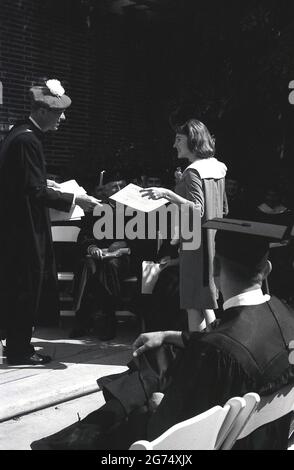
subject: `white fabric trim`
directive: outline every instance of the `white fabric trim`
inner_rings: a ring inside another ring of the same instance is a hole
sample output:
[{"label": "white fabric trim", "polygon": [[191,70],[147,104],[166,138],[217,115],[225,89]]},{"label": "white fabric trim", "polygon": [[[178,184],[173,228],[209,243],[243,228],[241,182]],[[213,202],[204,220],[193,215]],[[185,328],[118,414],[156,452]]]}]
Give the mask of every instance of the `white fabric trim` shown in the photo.
[{"label": "white fabric trim", "polygon": [[190,168],[197,170],[202,180],[206,178],[220,179],[226,177],[227,168],[225,164],[219,161],[216,158],[212,157],[210,158],[200,159],[195,161],[188,166],[185,171]]},{"label": "white fabric trim", "polygon": [[29,119],[39,130],[43,132],[42,128],[38,125],[36,121],[30,116]]},{"label": "white fabric trim", "polygon": [[242,306],[259,305],[269,301],[271,296],[267,294],[263,294],[262,290],[260,288],[258,289],[254,289],[254,290],[243,293],[242,293],[231,298],[224,302],[223,307],[224,310],[234,307]]}]

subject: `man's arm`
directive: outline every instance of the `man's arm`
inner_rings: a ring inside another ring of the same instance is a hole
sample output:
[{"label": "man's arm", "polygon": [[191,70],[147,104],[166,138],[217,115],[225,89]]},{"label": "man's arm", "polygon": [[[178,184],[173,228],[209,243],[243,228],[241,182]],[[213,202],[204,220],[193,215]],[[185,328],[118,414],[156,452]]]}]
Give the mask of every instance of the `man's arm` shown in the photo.
[{"label": "man's arm", "polygon": [[182,331],[158,331],[160,332],[143,333],[137,338],[133,344],[133,350],[134,348],[133,356],[137,357],[143,353],[151,349],[160,347],[165,343],[174,345],[183,348],[184,344],[182,337]]},{"label": "man's arm", "polygon": [[62,211],[69,212],[74,202],[82,208],[83,210],[88,211],[92,209],[100,202],[93,197],[85,195],[76,197],[74,201],[74,194],[70,193],[64,193],[52,188],[47,188],[47,181],[44,176],[43,163],[44,165],[44,159],[41,148],[36,141],[27,138],[16,141],[14,150],[19,157],[20,158],[23,170],[24,184],[25,190],[31,198],[41,202],[46,206],[52,208]]}]

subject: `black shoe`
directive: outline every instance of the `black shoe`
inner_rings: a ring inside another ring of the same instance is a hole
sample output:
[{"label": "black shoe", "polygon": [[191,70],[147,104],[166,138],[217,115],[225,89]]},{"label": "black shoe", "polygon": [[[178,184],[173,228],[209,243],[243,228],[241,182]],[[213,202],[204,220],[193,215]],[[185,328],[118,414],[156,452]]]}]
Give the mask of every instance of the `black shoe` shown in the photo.
[{"label": "black shoe", "polygon": [[97,450],[97,449],[101,450],[100,443],[103,436],[98,425],[78,422],[52,435],[37,441],[34,441],[31,445],[31,450]]},{"label": "black shoe", "polygon": [[26,356],[21,358],[9,358],[8,356],[7,360],[8,364],[13,365],[44,365],[52,361],[52,358],[49,356],[40,354],[35,352],[35,353],[30,356]]}]

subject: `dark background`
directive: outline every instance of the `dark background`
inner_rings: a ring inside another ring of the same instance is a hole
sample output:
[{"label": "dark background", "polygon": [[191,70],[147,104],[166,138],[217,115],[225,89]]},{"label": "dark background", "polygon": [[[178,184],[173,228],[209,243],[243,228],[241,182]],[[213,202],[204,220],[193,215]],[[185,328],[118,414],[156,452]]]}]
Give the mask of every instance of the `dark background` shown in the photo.
[{"label": "dark background", "polygon": [[294,107],[288,103],[289,82],[294,79],[294,0],[28,0],[0,0],[0,79],[3,85],[3,103],[0,107],[0,123],[4,126],[26,116],[29,109],[27,89],[43,77],[60,79],[74,103],[67,113],[67,121],[58,133],[46,136],[48,171],[67,177],[74,177],[84,184],[97,178],[101,169],[118,169],[131,177],[149,172],[160,173],[166,178],[177,165],[172,147],[173,135],[168,119],[171,112],[179,107],[178,118],[185,119],[193,115],[204,121],[216,138],[218,158],[227,164],[231,174],[237,174],[254,190],[266,181],[279,180],[286,187],[292,186],[292,164],[294,149]]}]

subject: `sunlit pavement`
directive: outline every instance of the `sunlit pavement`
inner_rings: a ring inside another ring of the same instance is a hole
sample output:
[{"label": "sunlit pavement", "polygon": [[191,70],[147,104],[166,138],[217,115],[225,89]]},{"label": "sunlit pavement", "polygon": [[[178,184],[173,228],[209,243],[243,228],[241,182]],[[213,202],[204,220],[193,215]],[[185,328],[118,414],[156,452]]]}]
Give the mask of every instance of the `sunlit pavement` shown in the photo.
[{"label": "sunlit pavement", "polygon": [[[133,341],[139,333],[137,325],[131,322],[124,322],[119,324],[117,339],[107,342],[102,342],[92,337],[75,340],[67,339],[70,325],[67,321],[63,328],[55,329],[38,329],[35,333],[34,342],[40,351],[52,355],[54,361],[46,366],[35,367],[7,366],[4,358],[0,356],[0,398],[1,402],[0,417],[0,450],[28,450],[32,442],[54,433],[77,421],[104,404],[103,396],[96,383],[96,378],[125,370],[127,363],[131,357],[131,346]],[[288,450],[294,450],[294,432],[289,442]]]},{"label": "sunlit pavement", "polygon": [[126,364],[131,358],[132,350],[131,345],[139,332],[137,323],[130,320],[119,322],[117,336],[114,340],[103,342],[94,337],[89,337],[73,340],[67,338],[71,326],[69,318],[62,328],[53,329],[45,328],[40,328],[35,331],[33,341],[37,350],[42,353],[51,355],[53,361],[45,366],[10,366],[5,363],[5,357],[0,355],[1,364],[0,369],[0,450],[6,450],[28,449],[31,442],[54,432],[78,420],[77,412],[81,418],[102,404],[103,400],[102,394],[99,390],[96,381],[98,377],[120,372],[126,369]]}]

